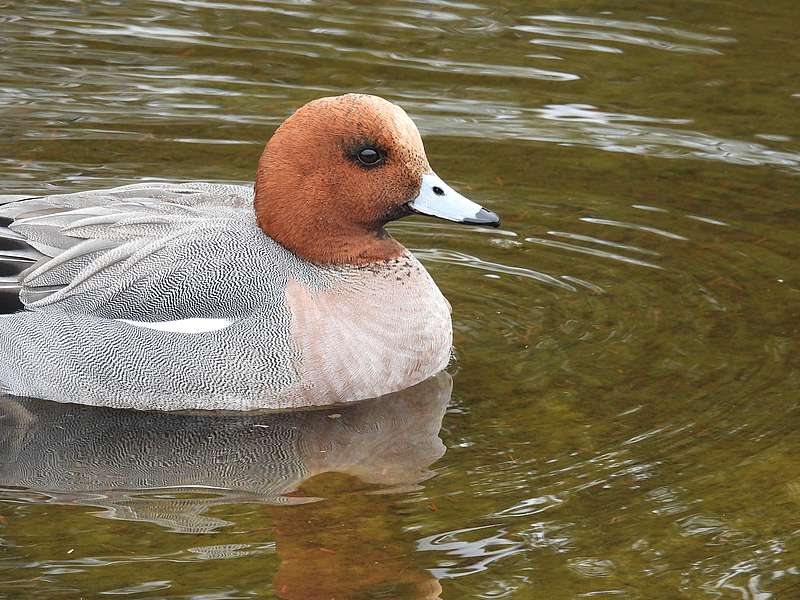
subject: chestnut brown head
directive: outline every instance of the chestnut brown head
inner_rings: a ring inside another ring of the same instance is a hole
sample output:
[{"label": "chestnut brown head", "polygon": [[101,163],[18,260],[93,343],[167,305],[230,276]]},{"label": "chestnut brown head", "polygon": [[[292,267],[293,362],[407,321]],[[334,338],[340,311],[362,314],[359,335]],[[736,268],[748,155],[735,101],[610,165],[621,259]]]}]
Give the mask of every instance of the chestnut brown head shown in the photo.
[{"label": "chestnut brown head", "polygon": [[268,142],[259,162],[255,187],[255,208],[258,224],[264,232],[302,258],[321,264],[363,264],[400,256],[404,248],[386,233],[384,227],[388,222],[416,212],[460,222],[497,226],[500,222],[497,216],[471,202],[447,186],[431,169],[417,128],[401,108],[379,97],[360,94],[348,94],[344,96],[321,98],[304,105],[283,123]]}]

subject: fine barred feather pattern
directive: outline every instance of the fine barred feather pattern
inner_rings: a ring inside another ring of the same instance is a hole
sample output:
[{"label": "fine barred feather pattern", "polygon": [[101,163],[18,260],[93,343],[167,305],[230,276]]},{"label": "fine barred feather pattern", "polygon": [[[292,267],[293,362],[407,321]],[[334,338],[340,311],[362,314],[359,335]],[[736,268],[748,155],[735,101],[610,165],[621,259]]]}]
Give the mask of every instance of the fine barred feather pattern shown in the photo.
[{"label": "fine barred feather pattern", "polygon": [[[0,294],[18,294],[27,311],[0,317],[0,389],[17,395],[103,406],[169,410],[283,408],[361,399],[395,391],[429,377],[448,363],[451,341],[449,307],[423,267],[409,253],[389,263],[359,267],[323,267],[302,260],[266,236],[255,223],[252,188],[230,185],[145,183],[111,189],[3,202],[0,198],[0,263]],[[397,315],[386,315],[386,299],[390,297]],[[432,313],[420,319],[419,306]]]},{"label": "fine barred feather pattern", "polygon": [[[0,400],[0,487],[16,486],[44,492],[61,503],[100,507],[115,518],[151,522],[185,533],[207,533],[230,523],[204,513],[214,506],[231,502],[304,503],[313,498],[286,495],[297,490],[305,480],[323,472],[348,473],[370,483],[393,486],[414,484],[429,477],[428,466],[443,455],[444,447],[438,435],[453,384],[449,374],[443,372],[421,384],[383,398],[324,410],[257,413],[206,412],[168,413],[113,409],[8,397]],[[135,492],[165,488],[191,490],[213,488],[211,495],[166,501],[153,494]]]}]

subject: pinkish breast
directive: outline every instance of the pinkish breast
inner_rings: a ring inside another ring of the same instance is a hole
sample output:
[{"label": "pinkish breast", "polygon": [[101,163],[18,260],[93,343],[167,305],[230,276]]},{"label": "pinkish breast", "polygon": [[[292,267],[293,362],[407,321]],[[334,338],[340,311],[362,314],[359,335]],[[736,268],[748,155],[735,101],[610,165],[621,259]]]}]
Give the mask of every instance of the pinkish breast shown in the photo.
[{"label": "pinkish breast", "polygon": [[449,304],[423,266],[409,252],[398,259],[343,271],[340,279],[321,292],[291,279],[287,286],[287,304],[292,314],[291,333],[297,358],[295,366],[299,380],[288,393],[291,404],[303,405],[351,401],[374,397],[400,390],[420,382],[445,368],[451,356],[452,330]]}]

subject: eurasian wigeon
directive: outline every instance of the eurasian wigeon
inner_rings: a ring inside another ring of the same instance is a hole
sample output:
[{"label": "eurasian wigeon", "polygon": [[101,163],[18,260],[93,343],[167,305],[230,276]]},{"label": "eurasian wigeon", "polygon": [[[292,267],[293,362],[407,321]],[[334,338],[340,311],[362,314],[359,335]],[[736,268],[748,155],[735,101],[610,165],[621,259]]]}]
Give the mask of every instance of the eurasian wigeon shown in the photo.
[{"label": "eurasian wigeon", "polygon": [[452,330],[449,305],[422,264],[384,229],[388,222],[416,213],[463,223],[498,226],[498,217],[454,191],[431,170],[417,127],[401,108],[377,96],[349,94],[310,101],[286,120],[269,140],[259,162],[254,187],[199,183],[142,183],[109,189],[32,198],[0,197],[0,291],[18,295],[26,310],[0,317],[0,388],[10,394],[85,404],[160,410],[292,408],[377,397],[414,385],[445,368],[451,356]]}]

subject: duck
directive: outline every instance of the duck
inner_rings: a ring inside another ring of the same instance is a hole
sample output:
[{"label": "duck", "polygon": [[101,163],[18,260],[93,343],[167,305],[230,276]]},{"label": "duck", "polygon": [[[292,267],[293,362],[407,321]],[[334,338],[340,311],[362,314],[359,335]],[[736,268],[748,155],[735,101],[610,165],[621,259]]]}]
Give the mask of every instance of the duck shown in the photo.
[{"label": "duck", "polygon": [[20,301],[21,309],[0,316],[0,393],[91,406],[160,411],[292,409],[335,404],[383,396],[416,385],[448,367],[452,351],[451,307],[421,262],[386,230],[386,224],[414,213],[469,225],[498,227],[500,217],[454,190],[431,169],[417,126],[399,105],[367,93],[314,99],[294,112],[275,130],[260,156],[253,186],[215,183],[148,181],[106,189],[31,197],[0,196],[0,295]]}]

